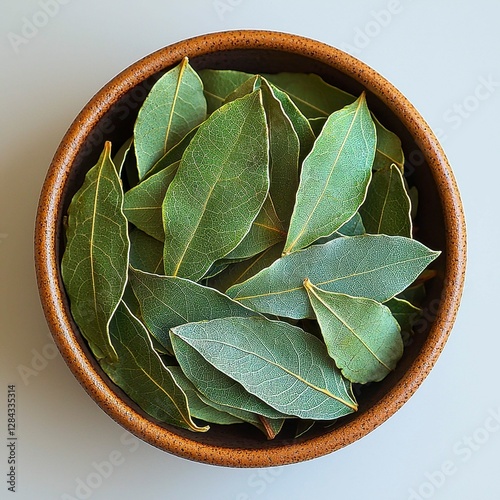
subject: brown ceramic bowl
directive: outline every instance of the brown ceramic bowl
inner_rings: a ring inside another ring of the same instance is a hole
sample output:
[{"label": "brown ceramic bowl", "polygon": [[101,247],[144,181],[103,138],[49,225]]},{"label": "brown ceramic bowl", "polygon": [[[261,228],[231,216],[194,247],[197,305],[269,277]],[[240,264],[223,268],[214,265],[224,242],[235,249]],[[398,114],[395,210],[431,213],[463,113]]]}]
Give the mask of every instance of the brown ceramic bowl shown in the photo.
[{"label": "brown ceramic bowl", "polygon": [[[69,128],[56,153],[43,186],[36,220],[35,251],[37,278],[42,303],[48,324],[56,343],[73,374],[99,406],[119,424],[150,444],[179,456],[206,463],[237,467],[262,467],[300,462],[333,452],[361,438],[384,422],[406,402],[426,377],[438,358],[450,333],[460,301],[465,272],[466,244],[464,217],[458,190],[450,166],[436,138],[423,119],[402,94],[374,70],[346,53],[319,42],[288,34],[260,31],[235,31],[207,35],[189,39],[162,49],[137,62],[118,75],[92,98]],[[407,161],[406,168],[408,181],[419,189],[418,239],[433,249],[442,251],[442,255],[432,264],[438,276],[429,282],[423,317],[418,323],[416,339],[406,350],[396,370],[381,382],[366,388],[359,398],[360,408],[357,413],[339,420],[336,425],[326,429],[319,427],[297,440],[285,435],[268,442],[251,428],[237,426],[213,427],[208,433],[200,434],[182,430],[154,421],[109,380],[97,364],[72,319],[60,272],[63,237],[62,221],[70,200],[83,181],[85,173],[96,161],[106,139],[120,145],[130,136],[137,111],[147,92],[163,72],[179,62],[186,55],[195,68],[233,69],[256,73],[288,71],[317,73],[327,81],[355,95],[366,89],[369,105],[382,123],[401,137]]]}]

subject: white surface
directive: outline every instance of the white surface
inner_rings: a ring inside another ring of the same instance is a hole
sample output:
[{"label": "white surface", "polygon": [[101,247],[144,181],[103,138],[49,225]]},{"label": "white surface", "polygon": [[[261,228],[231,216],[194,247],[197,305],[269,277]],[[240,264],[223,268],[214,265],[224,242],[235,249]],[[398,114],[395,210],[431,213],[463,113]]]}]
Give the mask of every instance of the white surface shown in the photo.
[{"label": "white surface", "polygon": [[[496,319],[499,284],[497,207],[500,178],[498,163],[500,83],[500,4],[494,0],[457,1],[367,0],[357,2],[269,0],[102,1],[46,0],[53,8],[46,16],[40,0],[2,0],[0,10],[1,103],[0,120],[0,316],[1,333],[0,366],[0,472],[0,498],[35,499],[146,499],[289,500],[337,498],[391,500],[429,498],[453,500],[499,500],[498,457],[500,450],[500,395],[496,384],[500,333]],[[468,221],[469,259],[467,284],[460,313],[449,341],[434,370],[410,401],[381,427],[345,450],[306,463],[265,470],[235,470],[199,464],[171,456],[133,438],[101,411],[85,393],[54,349],[39,303],[33,267],[32,240],[37,199],[49,163],[67,127],[89,98],[118,72],[141,57],[161,47],[193,35],[235,28],[258,28],[292,32],[344,48],[384,75],[410,99],[435,131],[439,133],[461,189]],[[17,385],[17,490],[15,496],[7,490],[7,384]],[[27,21],[40,24],[29,32]]]}]

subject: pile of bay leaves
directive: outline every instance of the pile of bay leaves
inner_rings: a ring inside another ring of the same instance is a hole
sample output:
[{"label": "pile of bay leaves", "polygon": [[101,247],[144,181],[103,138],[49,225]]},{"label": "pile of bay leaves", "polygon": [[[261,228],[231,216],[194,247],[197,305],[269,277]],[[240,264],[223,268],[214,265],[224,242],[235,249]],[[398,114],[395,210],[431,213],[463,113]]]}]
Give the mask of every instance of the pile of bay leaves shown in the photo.
[{"label": "pile of bay leaves", "polygon": [[159,79],[140,108],[130,140],[113,153],[109,142],[70,203],[66,220],[66,245],[62,261],[62,274],[74,319],[102,368],[125,393],[156,420],[195,431],[208,431],[208,424],[252,424],[272,440],[284,425],[298,435],[320,420],[327,423],[358,410],[354,389],[385,378],[395,367],[411,334],[411,321],[420,311],[412,298],[420,295],[427,266],[439,255],[413,238],[412,222],[418,193],[408,187],[403,174],[404,158],[399,138],[380,124],[368,108],[364,92],[357,98],[330,85],[314,74],[286,73],[255,75],[229,70],[194,70],[186,58]]}]

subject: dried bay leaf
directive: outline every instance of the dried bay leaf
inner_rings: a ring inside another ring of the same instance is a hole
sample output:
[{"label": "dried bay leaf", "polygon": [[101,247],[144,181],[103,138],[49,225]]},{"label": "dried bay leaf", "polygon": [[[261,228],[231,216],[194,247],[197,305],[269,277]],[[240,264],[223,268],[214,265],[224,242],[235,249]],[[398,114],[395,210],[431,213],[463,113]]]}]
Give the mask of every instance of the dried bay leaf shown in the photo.
[{"label": "dried bay leaf", "polygon": [[[268,165],[268,141],[266,120],[259,90],[242,98],[229,103],[218,109],[202,124],[185,151],[175,177],[167,190],[162,209],[165,234],[164,261],[165,275],[184,277],[196,281],[203,277],[214,261],[223,257],[236,247],[250,229],[266,198],[269,186]],[[206,155],[207,147],[213,154]]]},{"label": "dried bay leaf", "polygon": [[258,317],[242,318],[225,318],[182,325],[171,330],[172,342],[177,355],[178,346],[187,344],[218,370],[239,383],[249,392],[280,412],[286,415],[323,420],[330,420],[356,411],[357,405],[349,382],[343,378],[326,351],[324,344],[314,336],[298,328],[283,322],[273,321]]},{"label": "dried bay leaf", "polygon": [[168,330],[181,324],[229,316],[254,316],[258,314],[216,290],[182,278],[152,274],[135,269],[129,268],[129,280],[140,305],[142,319],[150,332],[165,348],[171,352],[171,347]]},{"label": "dried bay leaf", "polygon": [[89,170],[82,186],[73,198],[69,207],[66,232],[67,242],[61,264],[61,270],[64,284],[70,300],[71,312],[81,332],[88,342],[97,359],[107,358],[111,361],[116,361],[117,355],[109,336],[109,322],[124,292],[127,276],[129,241],[127,230],[127,220],[122,211],[123,193],[120,179],[110,157],[112,143],[106,142],[104,149],[96,165]]},{"label": "dried bay leaf", "polygon": [[411,201],[407,193],[404,179],[400,170],[394,163],[388,167],[384,167],[374,172],[367,193],[366,198],[362,206],[360,207],[360,211],[366,231],[372,234],[382,234],[399,236],[412,237]]},{"label": "dried bay leaf", "polygon": [[128,155],[133,145],[133,136],[123,143],[123,144],[112,158],[112,161],[116,168],[119,176],[121,175],[124,166]]},{"label": "dried bay leaf", "polygon": [[139,320],[135,318],[125,304],[121,301],[110,323],[110,332],[112,340],[118,354],[119,363],[110,362],[106,359],[101,360],[101,366],[111,379],[131,397],[145,411],[158,420],[197,432],[204,432],[208,430],[208,426],[200,427],[192,419],[190,414],[186,395],[169,370],[163,363],[153,348],[148,332]]},{"label": "dried bay leaf", "polygon": [[[299,179],[299,161],[300,145],[299,138],[289,117],[284,111],[282,103],[276,96],[267,81],[257,74],[246,81],[226,98],[226,102],[231,102],[260,88],[262,92],[263,104],[266,116],[269,138],[269,174],[270,178],[269,195],[270,201],[280,221],[287,227],[293,210]],[[264,249],[260,247],[253,255]]]},{"label": "dried bay leaf", "polygon": [[211,423],[222,425],[241,423],[242,420],[226,412],[216,408],[212,405],[208,404],[202,399],[194,386],[184,374],[179,366],[167,366],[176,382],[182,389],[186,395],[190,414],[195,418]]},{"label": "dried bay leaf", "polygon": [[189,132],[184,137],[180,142],[176,144],[155,163],[152,168],[148,171],[143,180],[145,180],[159,172],[169,167],[173,164],[181,160],[183,154],[193,137],[196,133],[199,127],[199,125]]},{"label": "dried bay leaf", "polygon": [[188,132],[205,120],[207,112],[206,102],[203,92],[203,85],[201,79],[189,64],[188,59],[184,58],[182,62],[170,70],[157,81],[146,98],[139,111],[134,128],[134,144],[137,160],[139,179],[143,179],[146,174],[160,158],[176,144],[183,139]]},{"label": "dried bay leaf", "polygon": [[377,144],[376,153],[373,166],[373,170],[379,170],[383,168],[389,168],[393,164],[395,164],[403,174],[404,170],[404,154],[402,148],[401,141],[398,136],[381,124],[374,114],[372,112],[372,117],[376,126],[377,138]]},{"label": "dried bay leaf", "polygon": [[327,237],[316,240],[313,244],[323,244],[336,238],[344,236],[351,236],[362,235],[366,233],[360,213],[358,211],[351,219],[344,224],[335,232],[331,235]]},{"label": "dried bay leaf", "polygon": [[130,253],[129,258],[130,266],[136,269],[150,273],[157,274],[161,274],[163,271],[163,243],[136,228],[132,228],[129,234],[130,240]]},{"label": "dried bay leaf", "polygon": [[283,110],[290,120],[299,140],[300,148],[299,163],[300,165],[310,151],[315,141],[315,134],[309,121],[302,113],[289,96],[271,83],[266,81],[270,88],[273,95],[281,104]]},{"label": "dried bay leaf", "polygon": [[198,73],[203,83],[204,91],[207,103],[207,112],[210,114],[224,104],[228,96],[245,82],[252,77],[252,74],[234,70],[224,70],[202,69]]},{"label": "dried bay leaf", "polygon": [[315,317],[303,286],[303,281],[307,278],[323,290],[370,298],[379,302],[384,302],[408,287],[419,275],[440,253],[430,250],[418,241],[403,237],[380,235],[363,235],[337,238],[322,245],[313,245],[303,250],[284,256],[245,282],[233,286],[226,291],[230,297],[251,308],[261,312],[297,319]]},{"label": "dried bay leaf", "polygon": [[[354,96],[326,82],[318,75],[294,73],[281,73],[276,75],[265,75],[269,80],[286,92],[308,119],[316,134],[319,135],[328,116],[355,101]],[[404,165],[404,155],[399,137],[382,125],[378,119],[372,114],[376,129],[377,137],[377,145],[373,168],[378,169],[394,163],[402,170]]]},{"label": "dried bay leaf", "polygon": [[403,343],[401,337],[399,324],[392,315],[389,308],[371,299],[324,291],[306,279],[304,285],[319,324],[329,355],[334,359],[337,366],[345,377],[354,383],[365,383],[382,380],[388,373],[394,369],[403,352]]},{"label": "dried bay leaf", "polygon": [[277,243],[286,239],[286,233],[274,207],[271,197],[268,195],[259,213],[253,222],[249,231],[235,249],[225,256],[223,260],[234,260],[247,259],[258,254]]},{"label": "dried bay leaf", "polygon": [[287,93],[304,115],[308,118],[315,118],[321,116],[327,117],[332,113],[352,103],[354,99],[352,95],[326,83],[322,78],[315,74],[311,74],[287,72],[282,72],[277,74],[264,74],[263,76],[283,91]]},{"label": "dried bay leaf", "polygon": [[247,280],[263,269],[268,267],[280,257],[283,249],[283,243],[277,243],[254,257],[240,262],[225,264],[229,266],[211,278],[208,282],[209,286],[224,292],[232,286]]},{"label": "dried bay leaf", "polygon": [[177,161],[144,180],[130,190],[125,193],[124,204],[124,212],[128,220],[138,228],[159,241],[163,242],[165,238],[163,223],[162,206],[167,189],[174,178],[179,167],[180,161]]},{"label": "dried bay leaf", "polygon": [[281,102],[274,94],[272,89],[265,80],[261,81],[261,86],[269,133],[269,172],[270,180],[269,193],[277,215],[284,226],[288,227],[294,206],[296,193],[299,183],[299,165],[300,145],[299,138],[290,119],[284,110]]},{"label": "dried bay leaf", "polygon": [[[229,408],[225,411],[230,412],[229,407],[252,413],[249,423],[255,424],[255,415],[261,415],[270,418],[283,418],[283,413],[270,406],[257,396],[249,392],[243,385],[220,370],[211,363],[191,345],[183,339],[173,334],[176,329],[172,329],[170,335],[172,344],[176,358],[183,372],[201,394],[214,403]],[[175,328],[181,328],[202,323],[210,323],[207,321],[197,323],[188,323]],[[234,411],[230,414],[238,416]]]},{"label": "dried bay leaf", "polygon": [[284,255],[296,251],[309,245],[319,238],[329,236],[337,230],[355,214],[364,200],[370,179],[376,144],[375,128],[363,94],[355,102],[330,116],[317,139],[311,152],[303,162],[299,187],[297,192],[296,201],[284,250]]},{"label": "dried bay leaf", "polygon": [[392,314],[400,326],[403,341],[407,342],[411,336],[414,322],[418,319],[422,311],[422,310],[408,301],[397,297],[392,298],[384,304],[390,309]]}]

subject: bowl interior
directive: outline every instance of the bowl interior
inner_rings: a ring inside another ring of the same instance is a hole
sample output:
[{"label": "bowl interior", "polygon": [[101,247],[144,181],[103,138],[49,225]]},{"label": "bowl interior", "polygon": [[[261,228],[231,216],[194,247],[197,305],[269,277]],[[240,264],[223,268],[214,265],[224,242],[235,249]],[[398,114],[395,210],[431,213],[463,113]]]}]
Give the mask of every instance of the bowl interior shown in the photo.
[{"label": "bowl interior", "polygon": [[[450,256],[450,250],[463,244],[463,230],[456,230],[451,226],[463,224],[460,205],[449,168],[437,142],[420,117],[394,87],[362,63],[344,53],[310,40],[285,35],[276,42],[276,34],[257,32],[221,34],[191,40],[160,51],[140,61],[124,72],[97,94],[71,126],[51,166],[41,199],[51,199],[52,207],[39,210],[37,229],[53,225],[53,240],[37,238],[37,270],[43,306],[54,338],[71,370],[97,403],[113,418],[129,430],[154,445],[178,455],[206,462],[234,466],[265,466],[294,462],[331,452],[359,438],[383,422],[409,398],[433,365],[449,333],[454,314],[461,292],[460,271],[452,267],[457,255]],[[365,89],[370,108],[381,122],[401,138],[406,160],[405,169],[408,183],[417,187],[419,194],[419,209],[415,224],[418,229],[417,238],[432,249],[442,251],[442,255],[431,265],[438,275],[428,283],[423,318],[412,343],[407,348],[395,371],[379,383],[366,386],[358,396],[360,410],[326,428],[320,425],[301,438],[293,439],[292,431],[285,431],[272,441],[267,441],[251,426],[213,426],[207,434],[197,434],[154,421],[109,380],[93,357],[71,316],[59,269],[64,244],[63,218],[72,197],[81,185],[86,173],[96,162],[106,140],[112,141],[114,152],[131,136],[138,109],[155,81],[186,54],[195,69],[235,69],[252,73],[290,71],[318,74],[328,82],[356,95]],[[455,204],[447,202],[442,193],[450,189]],[[54,293],[60,297],[54,306]]]}]

